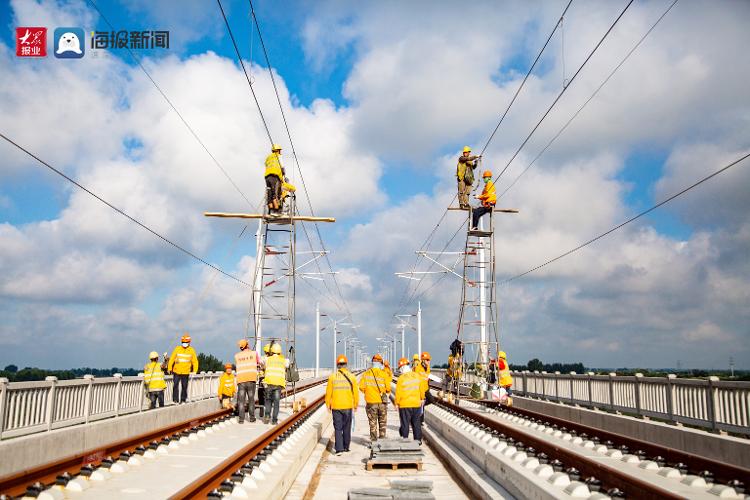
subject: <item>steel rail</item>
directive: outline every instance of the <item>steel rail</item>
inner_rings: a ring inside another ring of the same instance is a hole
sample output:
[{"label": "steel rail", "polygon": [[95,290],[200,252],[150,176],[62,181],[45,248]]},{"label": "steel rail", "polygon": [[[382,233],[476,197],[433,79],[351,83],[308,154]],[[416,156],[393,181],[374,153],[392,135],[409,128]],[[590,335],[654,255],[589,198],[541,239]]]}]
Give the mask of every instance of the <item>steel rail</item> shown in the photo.
[{"label": "steel rail", "polygon": [[279,425],[269,430],[206,473],[169,498],[175,500],[205,498],[214,490],[220,487],[222,483],[243,467],[246,463],[254,459],[261,451],[300,421],[307,417],[323,405],[326,395],[321,395],[306,408],[288,418]]},{"label": "steel rail", "polygon": [[736,479],[750,485],[750,469],[697,455],[677,449],[589,426],[572,421],[521,408],[514,407],[508,408],[494,401],[476,401],[482,405],[527,418],[542,421],[551,426],[556,426],[562,430],[574,431],[580,435],[584,433],[590,437],[595,436],[602,441],[610,441],[616,446],[626,446],[631,452],[642,452],[652,458],[661,456],[666,463],[677,464],[685,464],[689,472],[697,474],[707,471],[712,472],[714,481],[725,484],[729,484]]},{"label": "steel rail", "polygon": [[[228,417],[233,412],[228,409],[222,409],[203,416],[186,420],[145,433],[85,451],[81,453],[18,472],[0,479],[0,496],[4,495],[11,498],[25,495],[29,487],[39,483],[45,488],[56,484],[58,477],[66,473],[72,478],[80,473],[85,466],[95,467],[100,465],[107,459],[111,457],[117,457],[126,452],[135,453],[137,448],[142,446],[147,448],[154,442],[159,442],[174,436],[194,429],[205,424]],[[298,385],[294,388],[294,392],[298,393],[327,382],[327,376],[313,381]],[[284,391],[284,397],[289,397],[294,393],[291,387]]]},{"label": "steel rail", "polygon": [[533,447],[536,451],[545,453],[552,459],[559,459],[565,466],[577,468],[582,477],[593,477],[601,481],[603,491],[616,488],[623,492],[627,497],[642,499],[678,499],[682,497],[670,491],[633,476],[616,468],[589,459],[564,447],[525,433],[510,425],[498,421],[475,411],[446,402],[442,401],[437,404],[478,423],[496,432],[512,438],[518,443],[522,443],[527,447]]}]

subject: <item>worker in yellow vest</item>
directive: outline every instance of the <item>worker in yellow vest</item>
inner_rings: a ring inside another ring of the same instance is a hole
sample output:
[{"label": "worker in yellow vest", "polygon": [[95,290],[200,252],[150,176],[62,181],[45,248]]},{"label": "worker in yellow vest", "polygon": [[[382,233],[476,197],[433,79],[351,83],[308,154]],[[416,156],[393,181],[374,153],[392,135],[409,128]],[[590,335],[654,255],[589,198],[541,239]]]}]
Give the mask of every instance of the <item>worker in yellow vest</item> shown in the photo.
[{"label": "worker in yellow vest", "polygon": [[249,348],[249,343],[245,338],[238,341],[239,352],[234,355],[236,370],[236,378],[238,394],[237,399],[237,403],[239,407],[239,423],[244,423],[246,415],[246,404],[249,404],[249,422],[255,422],[255,396],[256,386],[258,379],[258,365],[259,357],[256,351]]},{"label": "worker in yellow vest", "polygon": [[235,395],[237,388],[235,376],[232,372],[233,367],[231,363],[227,363],[224,365],[225,371],[221,376],[219,380],[218,393],[220,403],[223,408],[232,408],[231,401],[232,397]]},{"label": "worker in yellow vest", "polygon": [[421,408],[424,395],[427,390],[427,380],[412,370],[406,357],[399,360],[400,377],[398,377],[395,395],[395,405],[399,410],[400,426],[399,433],[402,438],[406,439],[409,435],[410,426],[414,437],[421,445],[422,439],[421,424]]},{"label": "worker in yellow vest", "polygon": [[389,386],[393,376],[393,373],[390,367],[389,361],[385,359],[384,364],[384,370],[386,373],[388,378]]},{"label": "worker in yellow vest", "polygon": [[372,357],[372,366],[362,374],[359,383],[359,389],[364,394],[366,406],[366,414],[369,422],[371,442],[375,442],[378,438],[383,439],[386,437],[387,416],[387,404],[391,390],[391,381],[383,367],[383,357],[378,353]]},{"label": "worker in yellow vest", "polygon": [[159,407],[164,407],[164,392],[166,388],[166,384],[163,371],[159,359],[159,353],[153,350],[149,355],[149,363],[144,366],[144,381],[150,402],[150,409],[156,408],[158,402]]},{"label": "worker in yellow vest", "polygon": [[284,169],[281,163],[281,153],[282,147],[278,144],[272,144],[272,153],[266,157],[265,164],[265,170],[264,175],[266,183],[266,200],[269,215],[279,215],[281,208],[281,201],[282,185],[285,174]]},{"label": "worker in yellow vest", "polygon": [[269,424],[269,417],[273,426],[278,423],[278,418],[281,395],[281,391],[286,387],[286,369],[288,365],[288,361],[281,353],[281,345],[275,342],[270,349],[270,355],[265,362],[265,410],[263,420],[263,424]]},{"label": "worker in yellow vest", "polygon": [[476,197],[481,202],[481,206],[472,209],[472,220],[471,229],[475,231],[478,227],[478,223],[480,218],[487,213],[491,214],[495,205],[497,200],[496,189],[492,177],[492,172],[488,170],[483,173],[484,187],[482,193]]},{"label": "worker in yellow vest", "polygon": [[350,445],[353,413],[359,405],[359,395],[356,377],[347,369],[348,361],[347,357],[342,354],[337,357],[336,361],[337,369],[328,379],[325,398],[325,404],[332,413],[335,435],[335,451],[337,456],[350,451]]},{"label": "worker in yellow vest", "polygon": [[505,389],[508,396],[506,403],[507,406],[512,406],[512,388],[513,380],[511,375],[506,353],[503,351],[499,351],[498,356],[499,380],[498,384]]},{"label": "worker in yellow vest", "polygon": [[424,406],[433,403],[435,398],[432,395],[429,390],[429,377],[431,370],[430,364],[431,356],[427,351],[421,353],[419,361],[414,371],[427,383],[427,389],[424,396],[421,419],[422,423],[424,422]]},{"label": "worker in yellow vest", "polygon": [[462,154],[458,159],[456,171],[456,175],[458,186],[458,199],[460,208],[465,209],[470,209],[469,196],[474,180],[474,170],[478,165],[477,161],[482,156],[471,155],[471,149],[468,145],[463,148]]},{"label": "worker in yellow vest", "polygon": [[169,370],[173,375],[173,402],[176,404],[186,403],[188,399],[188,387],[189,375],[198,371],[198,361],[196,353],[194,349],[191,345],[191,338],[187,333],[181,337],[181,344],[174,349],[170,357],[169,364]]}]

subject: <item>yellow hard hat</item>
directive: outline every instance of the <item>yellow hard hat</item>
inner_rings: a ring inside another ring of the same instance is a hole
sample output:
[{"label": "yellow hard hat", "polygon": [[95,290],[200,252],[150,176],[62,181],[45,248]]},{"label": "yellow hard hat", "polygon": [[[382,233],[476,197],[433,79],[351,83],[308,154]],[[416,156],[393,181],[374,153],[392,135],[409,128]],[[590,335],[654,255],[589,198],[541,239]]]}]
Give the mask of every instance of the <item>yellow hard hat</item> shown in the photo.
[{"label": "yellow hard hat", "polygon": [[281,145],[274,143],[272,146],[272,152],[279,151],[283,150],[282,149]]},{"label": "yellow hard hat", "polygon": [[248,346],[248,342],[247,339],[242,339],[238,341],[238,346],[241,350],[242,349]]},{"label": "yellow hard hat", "polygon": [[269,353],[271,348],[270,344],[266,344],[263,348],[264,353],[268,354]]},{"label": "yellow hard hat", "polygon": [[463,150],[464,154],[466,152],[471,152],[471,148],[468,146],[464,146]]},{"label": "yellow hard hat", "polygon": [[271,352],[274,354],[281,354],[282,350],[280,344],[276,343],[274,343],[271,347]]},{"label": "yellow hard hat", "polygon": [[420,358],[419,354],[415,354],[417,353],[414,354],[412,359],[415,360],[419,360]]},{"label": "yellow hard hat", "polygon": [[154,351],[151,351],[149,354],[149,359],[151,359],[158,358],[159,356],[158,352]]},{"label": "yellow hard hat", "polygon": [[498,353],[498,357],[504,359],[506,359],[506,353],[503,351],[499,351]]}]

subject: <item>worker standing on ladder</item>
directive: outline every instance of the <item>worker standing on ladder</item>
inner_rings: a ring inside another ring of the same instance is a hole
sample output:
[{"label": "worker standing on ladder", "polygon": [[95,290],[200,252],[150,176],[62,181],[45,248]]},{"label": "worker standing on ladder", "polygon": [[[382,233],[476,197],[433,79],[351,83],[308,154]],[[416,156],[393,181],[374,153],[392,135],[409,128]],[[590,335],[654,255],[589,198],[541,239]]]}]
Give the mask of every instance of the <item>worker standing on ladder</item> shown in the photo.
[{"label": "worker standing on ladder", "polygon": [[329,377],[326,388],[325,401],[326,407],[331,411],[335,433],[334,447],[337,456],[350,451],[350,447],[353,413],[359,405],[359,394],[356,377],[347,369],[348,359],[344,354],[337,356],[336,363],[337,370]]},{"label": "worker standing on ladder", "polygon": [[241,339],[238,343],[240,351],[236,353],[234,357],[236,366],[236,379],[238,392],[237,401],[239,408],[239,423],[244,423],[246,414],[245,404],[249,404],[249,422],[255,422],[255,397],[256,385],[258,377],[258,355],[256,351],[250,349],[247,339]]},{"label": "worker standing on ladder", "polygon": [[198,369],[198,361],[196,353],[194,349],[191,345],[191,338],[187,333],[181,337],[181,344],[174,349],[170,357],[169,364],[169,370],[173,375],[173,402],[176,404],[186,403],[188,399],[188,387],[189,377],[191,373],[196,373]]},{"label": "worker standing on ladder", "polygon": [[492,172],[488,170],[483,173],[484,187],[482,193],[476,198],[481,201],[481,206],[477,207],[472,210],[472,220],[471,229],[476,230],[480,218],[487,213],[491,213],[496,203],[497,199],[496,191],[494,183],[492,180]]},{"label": "worker standing on ladder", "polygon": [[383,439],[386,437],[387,418],[387,408],[388,396],[391,391],[391,379],[384,370],[383,365],[383,357],[378,353],[372,357],[372,366],[360,377],[359,388],[364,394],[366,405],[366,414],[369,422],[371,443],[374,443],[378,438]]},{"label": "worker standing on ladder", "polygon": [[281,163],[281,146],[278,144],[272,144],[272,153],[266,157],[265,164],[266,198],[269,215],[279,215],[281,210],[281,203],[282,185],[284,181],[285,174],[284,169]]},{"label": "worker standing on ladder", "polygon": [[470,209],[469,196],[474,180],[474,170],[477,166],[477,161],[482,155],[471,155],[471,147],[465,146],[461,155],[458,159],[456,174],[458,189],[458,199],[460,208],[465,209]]}]

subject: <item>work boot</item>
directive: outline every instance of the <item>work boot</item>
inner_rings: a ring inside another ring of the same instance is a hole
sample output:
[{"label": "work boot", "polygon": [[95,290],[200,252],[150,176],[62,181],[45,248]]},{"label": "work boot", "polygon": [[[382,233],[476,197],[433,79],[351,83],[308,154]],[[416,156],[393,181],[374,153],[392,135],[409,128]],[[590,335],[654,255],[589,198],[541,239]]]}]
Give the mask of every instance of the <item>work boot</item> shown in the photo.
[{"label": "work boot", "polygon": [[268,424],[270,420],[268,417],[264,417],[262,422],[264,423],[262,424]]},{"label": "work boot", "polygon": [[278,425],[278,421],[277,420],[273,420],[271,423],[271,425]]},{"label": "work boot", "polygon": [[250,417],[248,421],[251,423],[256,422],[256,418],[254,417]]}]

